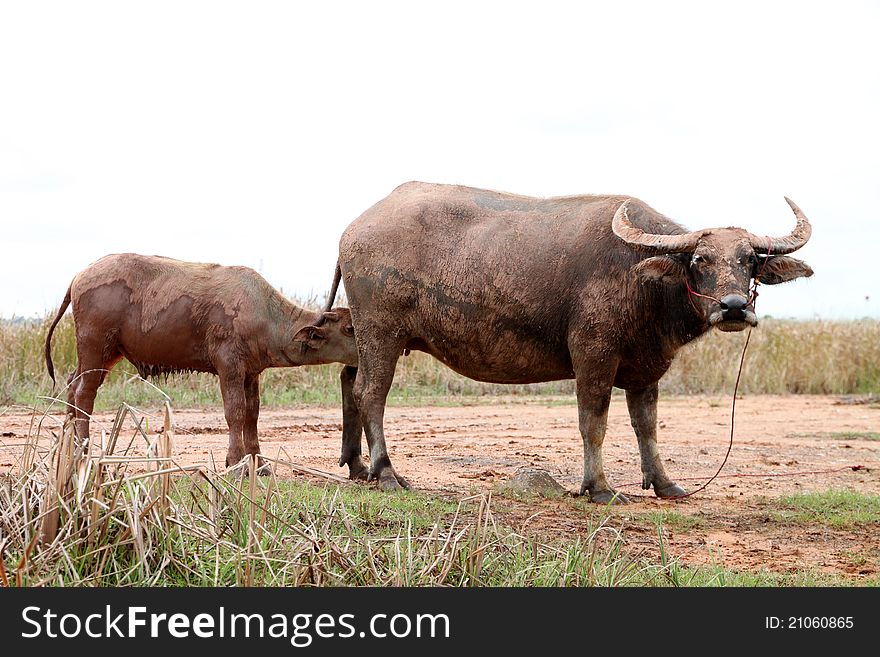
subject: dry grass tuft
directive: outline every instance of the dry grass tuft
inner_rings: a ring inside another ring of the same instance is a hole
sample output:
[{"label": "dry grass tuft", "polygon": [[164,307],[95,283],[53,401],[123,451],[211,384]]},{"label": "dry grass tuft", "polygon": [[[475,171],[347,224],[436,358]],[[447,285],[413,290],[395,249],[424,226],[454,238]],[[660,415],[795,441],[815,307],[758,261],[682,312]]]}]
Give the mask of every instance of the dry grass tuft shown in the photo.
[{"label": "dry grass tuft", "polygon": [[[0,476],[0,581],[5,586],[97,586],[174,585],[201,586],[364,585],[377,586],[444,585],[465,586],[495,584],[524,585],[619,584],[644,575],[644,569],[620,552],[620,536],[601,520],[594,531],[564,547],[521,536],[496,524],[489,497],[473,495],[454,504],[411,495],[389,496],[349,484],[319,487],[256,476],[256,460],[251,457],[220,473],[205,465],[181,466],[173,455],[174,424],[170,405],[165,406],[160,431],[151,437],[144,429],[144,418],[129,405],[121,405],[111,430],[87,445],[78,441],[70,421],[46,435],[39,432],[43,419],[35,413],[34,428],[12,470]],[[277,471],[289,465],[333,481],[337,478],[265,456]],[[389,510],[396,515],[392,522],[385,516]]]}]

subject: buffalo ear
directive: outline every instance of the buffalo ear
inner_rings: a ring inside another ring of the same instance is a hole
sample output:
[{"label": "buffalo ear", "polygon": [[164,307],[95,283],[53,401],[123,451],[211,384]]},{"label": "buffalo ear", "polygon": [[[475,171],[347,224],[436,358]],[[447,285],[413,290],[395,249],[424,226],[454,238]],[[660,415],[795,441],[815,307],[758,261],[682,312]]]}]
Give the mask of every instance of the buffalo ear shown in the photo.
[{"label": "buffalo ear", "polygon": [[677,258],[668,255],[651,257],[641,261],[632,269],[640,279],[644,281],[658,281],[668,284],[679,283],[686,279],[687,271],[685,267]]},{"label": "buffalo ear", "polygon": [[813,275],[813,271],[807,264],[800,260],[786,256],[771,256],[757,264],[756,271],[760,277],[760,283],[769,285],[773,285],[793,280],[802,277],[809,277]]},{"label": "buffalo ear", "polygon": [[320,349],[325,343],[327,339],[326,334],[326,328],[322,327],[309,325],[299,329],[293,337],[293,341],[300,343],[304,351],[305,348]]}]

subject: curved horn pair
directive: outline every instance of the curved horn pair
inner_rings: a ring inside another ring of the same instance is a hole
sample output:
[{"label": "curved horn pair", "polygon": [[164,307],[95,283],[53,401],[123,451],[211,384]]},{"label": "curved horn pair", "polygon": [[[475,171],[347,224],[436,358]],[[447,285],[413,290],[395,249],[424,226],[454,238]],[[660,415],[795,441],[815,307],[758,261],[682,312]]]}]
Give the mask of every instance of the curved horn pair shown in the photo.
[{"label": "curved horn pair", "polygon": [[[612,221],[612,230],[618,237],[639,250],[659,254],[693,252],[704,231],[697,231],[674,235],[662,235],[647,233],[630,222],[627,213],[627,206],[632,199],[626,199],[616,211]],[[811,234],[811,227],[809,221],[797,205],[785,196],[786,201],[792,209],[797,219],[797,223],[793,231],[785,237],[761,237],[749,234],[751,246],[759,253],[781,255],[793,252],[805,245]]]}]

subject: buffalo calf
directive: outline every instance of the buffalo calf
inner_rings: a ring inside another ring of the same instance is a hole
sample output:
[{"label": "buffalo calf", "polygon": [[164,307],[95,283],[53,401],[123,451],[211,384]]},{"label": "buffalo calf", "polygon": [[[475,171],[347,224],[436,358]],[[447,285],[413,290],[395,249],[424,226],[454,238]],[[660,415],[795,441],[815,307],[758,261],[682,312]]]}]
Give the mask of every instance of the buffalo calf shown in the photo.
[{"label": "buffalo calf", "polygon": [[113,254],[100,259],[75,276],[45,339],[45,353],[48,372],[55,382],[50,343],[54,330],[70,303],[73,307],[78,364],[68,381],[68,412],[74,416],[77,437],[87,439],[96,393],[109,371],[123,358],[129,360],[143,377],[190,371],[209,372],[218,375],[229,432],[227,467],[260,450],[256,429],[260,405],[259,374],[267,368],[341,362],[354,367],[358,361],[350,313],[345,307],[316,312],[292,304],[251,268],[187,262],[156,256]]}]

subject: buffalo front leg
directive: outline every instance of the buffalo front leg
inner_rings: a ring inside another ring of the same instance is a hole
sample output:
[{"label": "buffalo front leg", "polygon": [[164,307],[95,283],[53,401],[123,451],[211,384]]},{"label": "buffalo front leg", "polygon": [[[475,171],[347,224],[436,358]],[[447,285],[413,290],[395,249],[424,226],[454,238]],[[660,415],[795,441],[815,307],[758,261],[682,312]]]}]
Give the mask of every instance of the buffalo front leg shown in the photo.
[{"label": "buffalo front leg", "polygon": [[345,366],[340,373],[342,400],[343,423],[342,434],[342,445],[339,467],[349,466],[349,479],[368,479],[368,470],[362,459],[362,436],[363,428],[359,411],[354,399],[354,384],[358,368],[350,366]]},{"label": "buffalo front leg", "polygon": [[580,491],[581,495],[588,491],[592,502],[604,504],[629,502],[627,498],[610,487],[605,477],[602,456],[602,447],[606,431],[608,410],[610,404],[611,386],[599,384],[592,377],[596,375],[587,371],[583,377],[578,375],[576,381],[580,432],[582,437],[584,449],[584,477]]},{"label": "buffalo front leg", "polygon": [[[396,473],[391,464],[386,447],[383,424],[386,399],[393,379],[396,362],[401,352],[402,344],[392,343],[384,343],[378,340],[371,343],[369,331],[359,327],[361,341],[358,345],[359,349],[359,363],[353,389],[355,403],[359,411],[362,425],[366,434],[370,455],[369,480],[377,480],[380,489],[387,491],[410,487],[407,481]],[[382,335],[387,333],[387,327],[376,327],[372,335]]]},{"label": "buffalo front leg", "polygon": [[239,462],[246,454],[243,435],[247,408],[244,379],[244,375],[228,374],[220,374],[220,384],[225,416],[229,431],[229,440],[225,464],[229,467]]},{"label": "buffalo front leg", "polygon": [[[245,402],[245,419],[242,433],[244,452],[248,454],[260,454],[260,447],[258,437],[258,423],[260,403],[259,374],[245,376],[244,382]],[[257,475],[271,475],[271,466],[261,458],[259,458]]]},{"label": "buffalo front leg", "polygon": [[655,495],[662,498],[685,496],[685,491],[668,477],[662,465],[656,440],[657,416],[658,386],[656,383],[641,390],[626,390],[627,404],[632,426],[638,440],[643,478],[641,487],[647,490],[653,486]]}]

